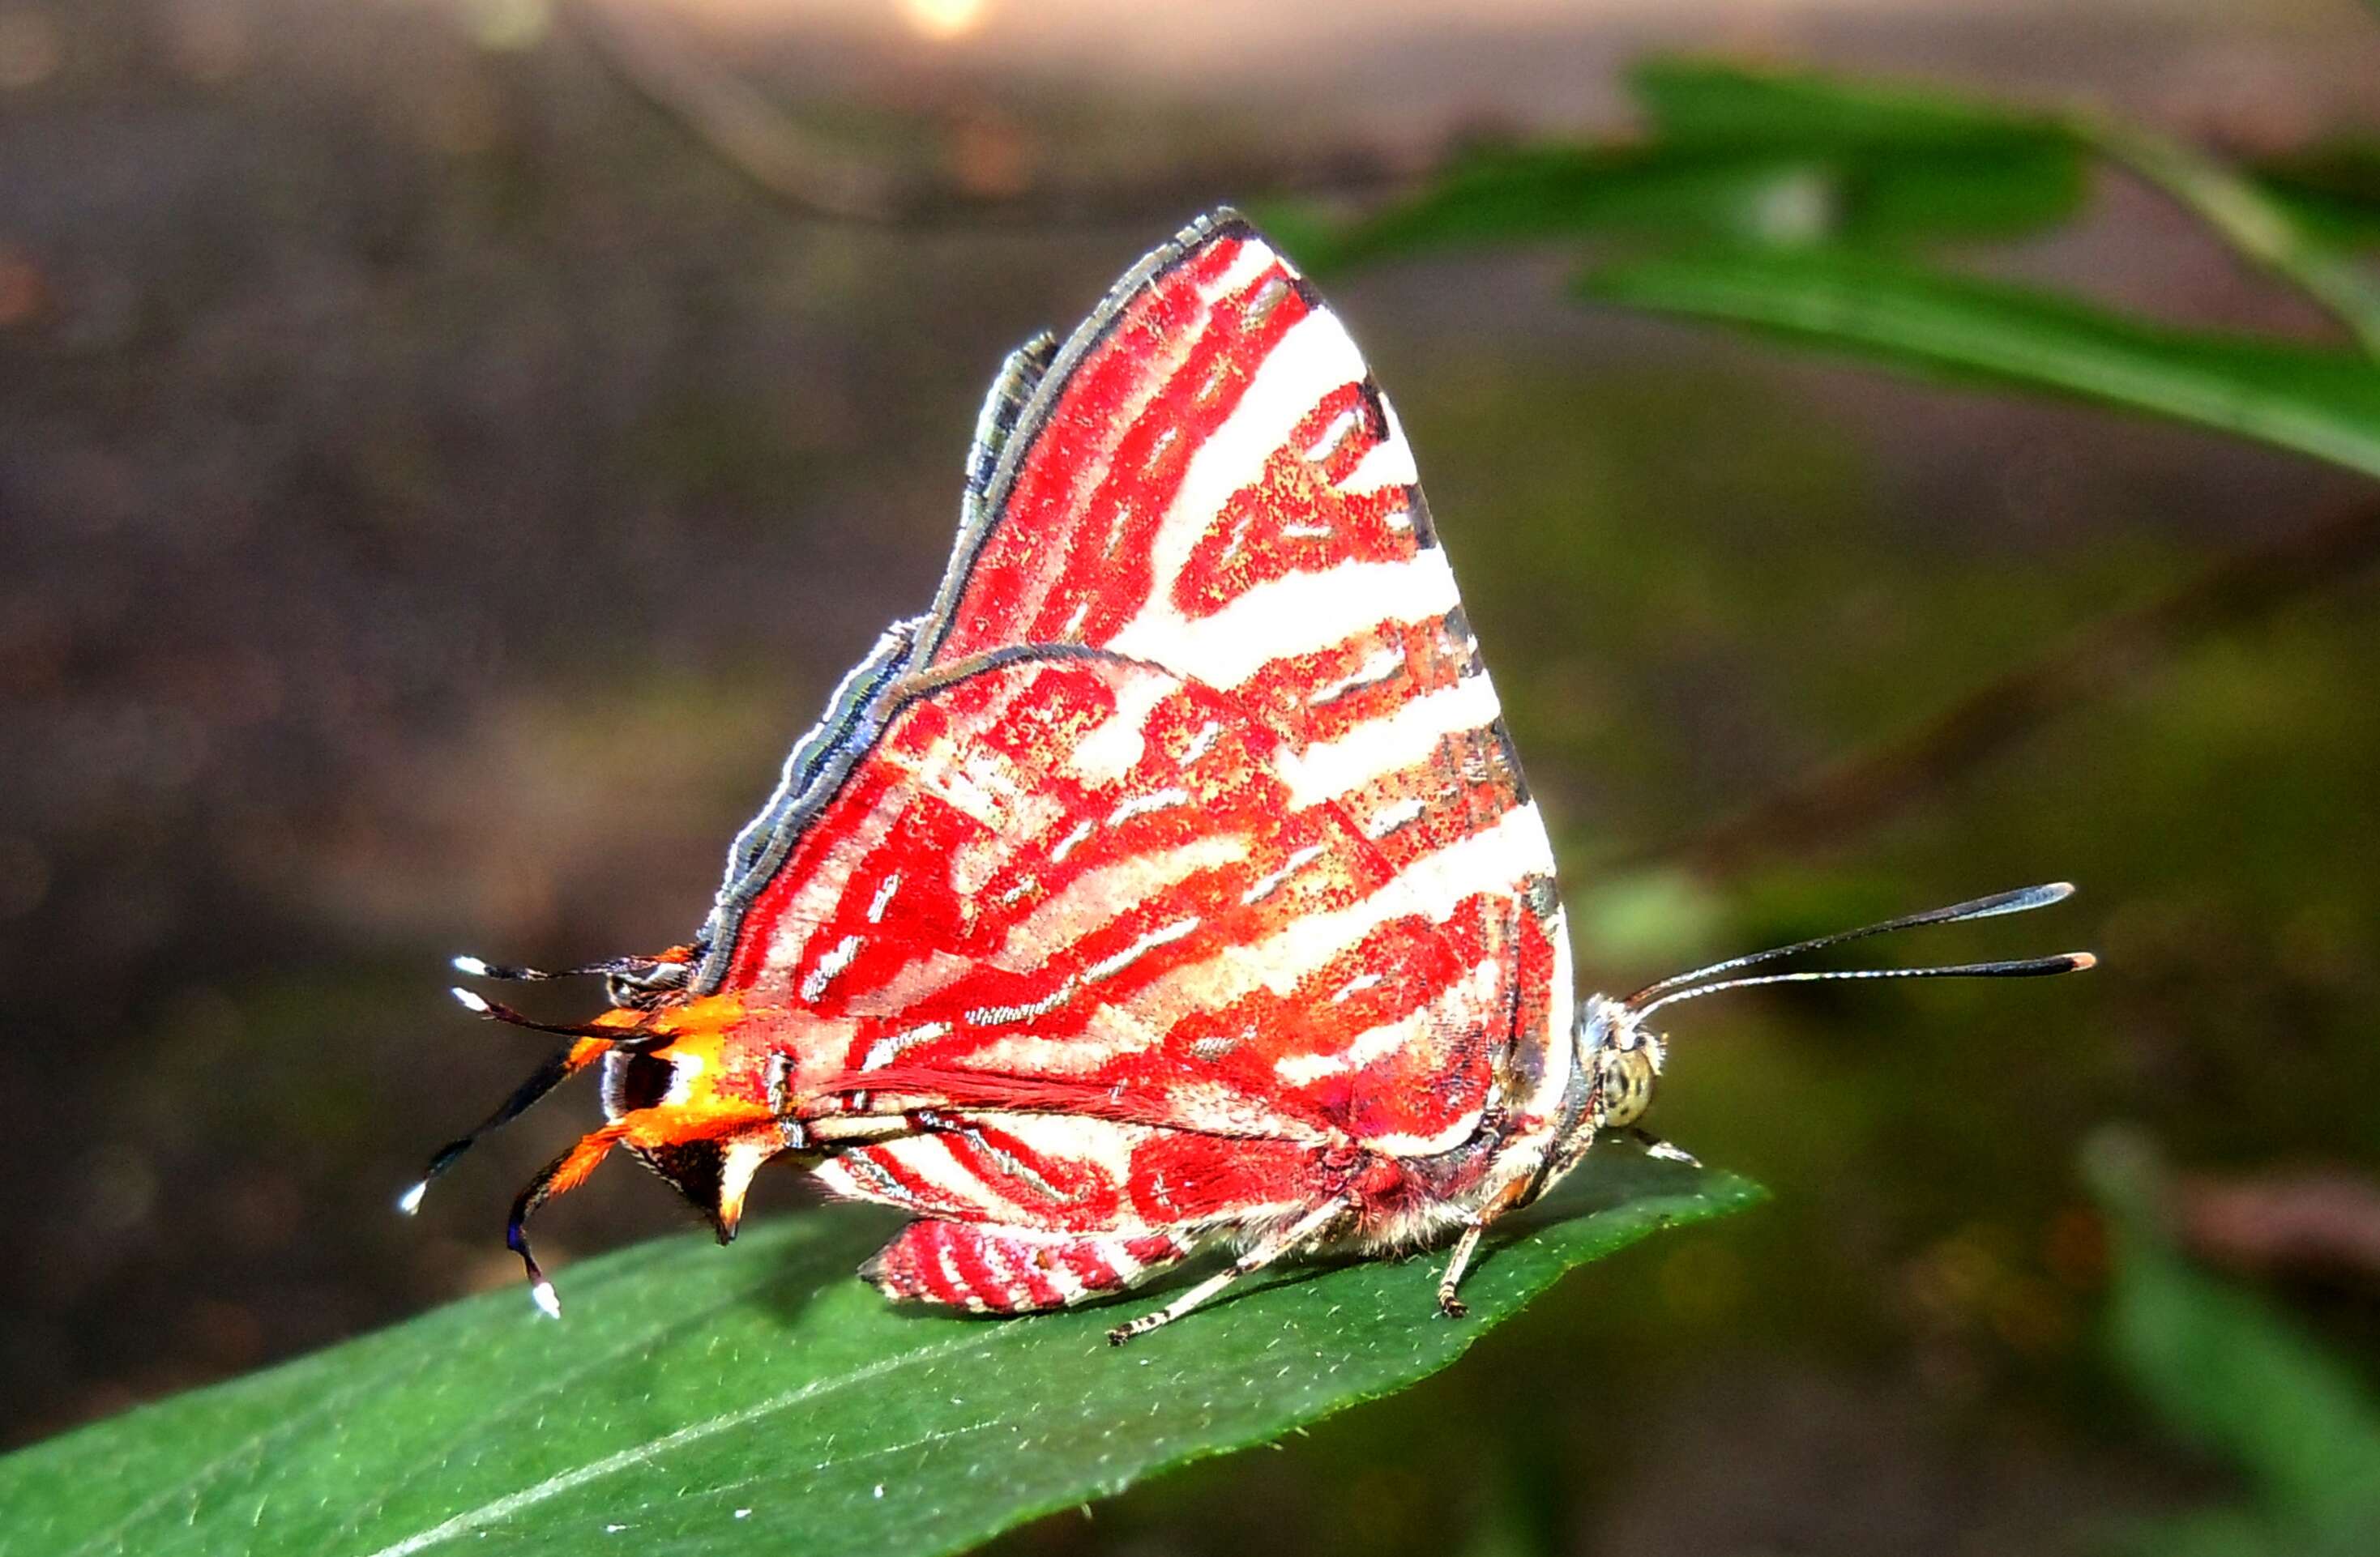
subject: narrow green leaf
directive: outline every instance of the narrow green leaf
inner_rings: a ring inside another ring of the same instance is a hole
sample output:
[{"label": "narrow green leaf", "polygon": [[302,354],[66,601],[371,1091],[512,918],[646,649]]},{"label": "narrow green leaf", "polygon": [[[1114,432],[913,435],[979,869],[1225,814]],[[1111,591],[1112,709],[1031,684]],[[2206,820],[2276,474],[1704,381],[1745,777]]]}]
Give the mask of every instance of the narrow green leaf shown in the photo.
[{"label": "narrow green leaf", "polygon": [[2298,217],[2291,203],[2277,199],[2259,182],[2176,139],[2095,114],[2077,113],[2067,121],[2082,141],[2158,188],[2204,223],[2243,259],[2294,287],[2338,320],[2371,356],[2380,357],[2380,288],[2358,259]]},{"label": "narrow green leaf", "polygon": [[[1546,144],[1474,151],[1445,171],[1428,189],[1343,228],[1293,223],[1302,236],[1293,248],[1304,267],[1318,274],[1376,260],[1441,248],[1615,234],[1803,243],[1840,234],[1847,196],[1840,171],[1781,146],[1753,150]],[[1267,212],[1268,228],[1281,227]]]},{"label": "narrow green leaf", "polygon": [[1477,151],[1451,166],[1424,192],[1340,228],[1293,217],[1301,264],[1317,272],[1435,248],[1603,235],[1681,240],[1711,238],[1791,247],[1826,241],[1881,246],[1921,239],[2015,236],[2056,224],[2076,209],[2082,193],[2081,158],[2070,146],[1970,143],[1836,148],[1774,139],[1749,144],[1544,145]]},{"label": "narrow green leaf", "polygon": [[2366,248],[2380,244],[2380,138],[2343,136],[2314,142],[2306,148],[2257,163],[2252,175],[2271,197],[2288,205],[2299,220],[2337,245]]},{"label": "narrow green leaf", "polygon": [[[2327,231],[2301,220],[2293,202],[2278,198],[2265,185],[2181,141],[2088,109],[2042,110],[1969,98],[1937,88],[1912,88],[1711,62],[1665,61],[1639,67],[1633,85],[1659,136],[1670,144],[1794,145],[1852,159],[1884,149],[1930,148],[1944,155],[1962,151],[2013,163],[2090,153],[2128,168],[2193,214],[2245,260],[2295,287],[2336,318],[2373,355],[2380,346],[2380,289]],[[1924,227],[1937,192],[1920,179],[1894,189],[1921,202],[1918,211],[1899,212],[1901,226]]]},{"label": "narrow green leaf", "polygon": [[2014,236],[2038,231],[2070,217],[2084,193],[2083,151],[2059,125],[1923,93],[1674,59],[1640,66],[1631,77],[1650,133],[1643,142],[1560,143],[1479,149],[1453,164],[1420,193],[1337,230],[1293,218],[1301,261],[1316,271],[1435,247],[1596,235],[1797,245],[1823,242],[1883,246],[1929,239]]},{"label": "narrow green leaf", "polygon": [[2077,396],[2095,402],[2193,422],[2380,475],[2380,369],[2356,355],[2168,329],[2029,289],[1948,277],[1914,264],[1846,253],[1736,252],[1646,260],[1592,271],[1578,283],[1585,296],[1641,308],[1741,324],[1931,372]]},{"label": "narrow green leaf", "polygon": [[953,1551],[1038,1515],[1112,1493],[1152,1471],[1262,1441],[1436,1372],[1573,1266],[1610,1253],[1660,1227],[1719,1215],[1757,1200],[1752,1185],[1615,1152],[1598,1154],[1549,1204],[1516,1219],[1464,1286],[1473,1317],[1451,1322],[1434,1314],[1435,1256],[1291,1273],[1119,1351],[1104,1332],[1148,1299],[1028,1320],[980,1321],[894,1310],[851,1273],[889,1229],[878,1216],[846,1208],[758,1225],[730,1251],[692,1237],[645,1245],[563,1272],[567,1318],[540,1321],[517,1291],[491,1294],[254,1377],[168,1401],[0,1460],[0,1555],[34,1556],[602,1551],[657,1553],[800,1551],[805,1557]]},{"label": "narrow green leaf", "polygon": [[1721,60],[1668,57],[1641,62],[1630,73],[1631,90],[1653,131],[1662,139],[1681,142],[1743,144],[1779,139],[1804,147],[1843,150],[1881,147],[1930,146],[2010,151],[2066,149],[2069,138],[2052,118],[1963,97],[1937,88],[1877,83],[1812,72],[1767,68]]}]

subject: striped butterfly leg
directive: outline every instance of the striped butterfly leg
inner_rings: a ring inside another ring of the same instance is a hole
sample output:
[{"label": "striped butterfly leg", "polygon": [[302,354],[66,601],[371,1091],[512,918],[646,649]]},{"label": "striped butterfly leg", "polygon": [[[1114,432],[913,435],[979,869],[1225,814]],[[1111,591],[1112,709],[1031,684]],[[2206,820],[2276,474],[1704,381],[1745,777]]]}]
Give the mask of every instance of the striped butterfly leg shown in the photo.
[{"label": "striped butterfly leg", "polygon": [[[1470,1310],[1458,1295],[1458,1288],[1475,1257],[1485,1234],[1496,1220],[1524,1199],[1533,1181],[1522,1178],[1514,1182],[1502,1196],[1487,1203],[1463,1227],[1438,1286],[1437,1300],[1441,1314],[1451,1319],[1464,1318]],[[1631,1126],[1627,1131],[1651,1158],[1699,1167],[1699,1161],[1693,1154],[1645,1129]]]},{"label": "striped butterfly leg", "polygon": [[1117,1346],[1178,1319],[1212,1299],[1234,1283],[1286,1257],[1312,1251],[1327,1244],[1335,1230],[1353,1210],[1348,1201],[1333,1200],[1315,1209],[1304,1217],[1240,1255],[1228,1268],[1186,1289],[1164,1307],[1109,1331],[1109,1343]]},{"label": "striped butterfly leg", "polygon": [[1458,1297],[1458,1288],[1493,1217],[1484,1214],[1465,1226],[1451,1255],[1437,1289],[1437,1303],[1441,1315],[1451,1320],[1467,1317],[1468,1306]]},{"label": "striped butterfly leg", "polygon": [[1459,1319],[1468,1316],[1468,1306],[1458,1297],[1458,1288],[1474,1259],[1487,1230],[1504,1213],[1527,1199],[1535,1180],[1524,1177],[1512,1180],[1501,1191],[1483,1204],[1464,1225],[1440,1279],[1437,1292],[1437,1304],[1443,1318]]},{"label": "striped butterfly leg", "polygon": [[1111,1296],[1148,1279],[1193,1253],[1193,1246],[1168,1234],[1074,1234],[928,1218],[912,1223],[861,1267],[860,1274],[892,1300],[928,1303],[981,1313],[1012,1314],[1050,1310]]}]

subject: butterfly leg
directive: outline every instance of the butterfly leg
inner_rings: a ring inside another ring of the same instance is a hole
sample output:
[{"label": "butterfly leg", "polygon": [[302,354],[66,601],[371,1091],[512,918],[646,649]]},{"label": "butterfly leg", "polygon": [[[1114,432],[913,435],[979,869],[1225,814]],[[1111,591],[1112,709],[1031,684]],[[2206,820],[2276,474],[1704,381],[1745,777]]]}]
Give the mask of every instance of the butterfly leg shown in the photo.
[{"label": "butterfly leg", "polygon": [[1167,1324],[1210,1300],[1237,1281],[1287,1257],[1312,1249],[1326,1241],[1332,1227],[1345,1217],[1351,1209],[1345,1201],[1333,1200],[1314,1210],[1291,1226],[1240,1255],[1228,1268],[1184,1290],[1164,1308],[1141,1316],[1109,1332],[1111,1345],[1121,1346],[1135,1336]]},{"label": "butterfly leg", "polygon": [[1629,1132],[1643,1148],[1647,1155],[1658,1160],[1675,1162],[1695,1167],[1701,1166],[1698,1159],[1684,1150],[1640,1127],[1629,1127]]},{"label": "butterfly leg", "polygon": [[1475,1255],[1490,1219],[1483,1217],[1465,1225],[1438,1285],[1437,1299],[1440,1313],[1451,1320],[1467,1316],[1469,1307],[1457,1296],[1457,1288]]},{"label": "butterfly leg", "polygon": [[1485,1233],[1501,1215],[1527,1198],[1533,1179],[1515,1178],[1480,1206],[1464,1227],[1451,1255],[1438,1287],[1437,1298],[1440,1314],[1452,1320],[1465,1317],[1469,1310],[1456,1291],[1476,1253]]}]

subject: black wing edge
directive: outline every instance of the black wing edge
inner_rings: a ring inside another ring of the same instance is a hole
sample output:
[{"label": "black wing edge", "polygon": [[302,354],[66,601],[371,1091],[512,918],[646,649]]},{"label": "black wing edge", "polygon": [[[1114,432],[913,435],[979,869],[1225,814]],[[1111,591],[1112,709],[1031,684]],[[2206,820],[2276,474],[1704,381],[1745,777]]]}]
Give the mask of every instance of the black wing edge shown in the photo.
[{"label": "black wing edge", "polygon": [[697,941],[702,951],[686,986],[696,996],[715,992],[727,973],[744,911],[781,867],[793,846],[876,741],[899,697],[901,679],[911,661],[924,622],[914,618],[889,627],[868,655],[843,678],[820,721],[794,745],[771,797],[732,842],[722,882]]},{"label": "black wing edge", "polygon": [[[929,662],[948,634],[953,613],[965,593],[974,564],[1001,522],[1016,472],[1046,427],[1050,413],[1080,362],[1108,336],[1123,310],[1141,291],[1220,237],[1262,238],[1252,223],[1231,207],[1219,207],[1193,221],[1127,271],[1037,374],[1028,398],[1014,411],[994,414],[1019,360],[1038,341],[1013,354],[995,386],[978,428],[975,454],[992,456],[978,487],[974,459],[970,461],[968,491],[954,550],[918,640],[917,664]],[[986,427],[997,432],[997,441],[986,447]]]},{"label": "black wing edge", "polygon": [[726,976],[745,911],[781,867],[795,843],[875,743],[892,714],[919,689],[904,683],[908,671],[929,663],[944,638],[977,558],[1001,521],[1009,489],[1075,368],[1107,335],[1137,293],[1214,241],[1226,236],[1261,238],[1252,223],[1227,206],[1197,217],[1125,272],[1061,347],[1044,332],[1008,356],[981,409],[967,461],[960,530],[953,553],[929,614],[894,624],[839,684],[820,721],[794,745],[774,792],[732,843],[722,885],[697,940],[701,953],[686,986],[691,996],[714,993]]},{"label": "black wing edge", "polygon": [[981,408],[966,461],[961,529],[964,534],[981,512],[992,474],[1028,402],[1057,355],[1060,345],[1054,333],[1044,331],[1007,356]]}]

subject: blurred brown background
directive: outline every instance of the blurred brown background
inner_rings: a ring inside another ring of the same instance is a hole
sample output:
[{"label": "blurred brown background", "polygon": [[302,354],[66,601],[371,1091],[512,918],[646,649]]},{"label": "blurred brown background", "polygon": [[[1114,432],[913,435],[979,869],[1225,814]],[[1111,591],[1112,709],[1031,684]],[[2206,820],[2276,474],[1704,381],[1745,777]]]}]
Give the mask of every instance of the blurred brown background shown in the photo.
[{"label": "blurred brown background", "polygon": [[[0,0],[0,947],[18,984],[0,1061],[8,1278],[0,1286],[0,1434],[15,1443],[516,1277],[498,1236],[510,1189],[579,1128],[591,1101],[559,1102],[492,1144],[407,1223],[391,1206],[424,1155],[515,1081],[531,1051],[445,1000],[447,954],[566,962],[681,940],[705,911],[724,845],[844,666],[938,576],[976,401],[1007,346],[1080,318],[1114,273],[1199,208],[1275,174],[1360,192],[1469,137],[1625,128],[1620,67],[1661,47],[1923,74],[2048,103],[2080,95],[2224,149],[2280,150],[2342,127],[2380,135],[2380,21],[2352,4],[1896,0],[1138,6],[987,1]],[[2190,431],[1903,381],[1563,301],[1555,254],[1381,266],[1332,286],[1402,410],[1562,855],[1585,978],[1621,988],[1772,935],[2070,874],[2087,896],[2017,949],[2095,944],[2109,962],[2087,985],[1841,994],[1693,1008],[1658,1122],[1709,1160],[1767,1182],[1771,1207],[1584,1273],[1445,1378],[1267,1454],[1208,1466],[1010,1539],[1021,1549],[1745,1552],[2084,1551],[2094,1521],[2201,1491],[2212,1472],[2144,1430],[2095,1360],[2095,1232],[2071,1175],[2074,1143],[2105,1119],[2138,1119],[2206,1171],[2376,1164],[2379,658],[2369,580],[2343,580],[2265,622],[2196,641],[1872,827],[1691,874],[1673,845],[2245,544],[2370,499],[2349,477]],[[892,225],[815,220],[759,189],[623,76],[622,39],[665,40],[883,168],[988,199],[1055,183],[1142,191],[1111,211]],[[2196,323],[2320,334],[2156,199],[2116,183],[2082,230],[1991,262]],[[680,1222],[664,1187],[622,1170],[551,1215],[553,1262]],[[2369,1281],[2311,1278],[2289,1291],[2348,1345],[2373,1349]]]}]

